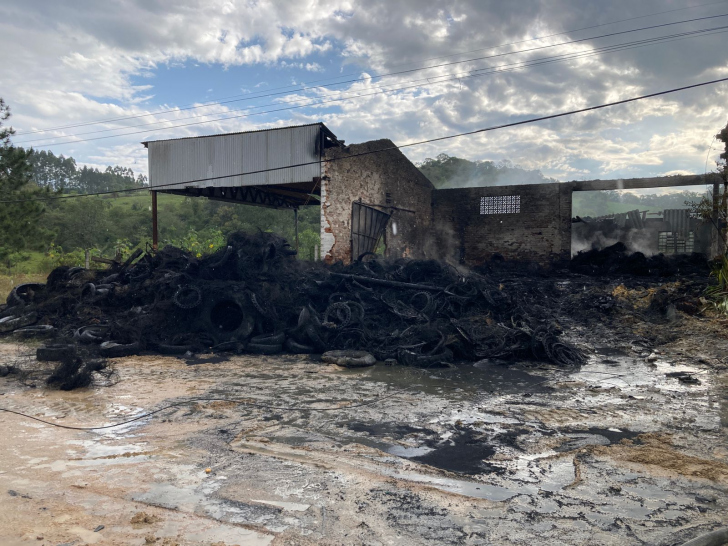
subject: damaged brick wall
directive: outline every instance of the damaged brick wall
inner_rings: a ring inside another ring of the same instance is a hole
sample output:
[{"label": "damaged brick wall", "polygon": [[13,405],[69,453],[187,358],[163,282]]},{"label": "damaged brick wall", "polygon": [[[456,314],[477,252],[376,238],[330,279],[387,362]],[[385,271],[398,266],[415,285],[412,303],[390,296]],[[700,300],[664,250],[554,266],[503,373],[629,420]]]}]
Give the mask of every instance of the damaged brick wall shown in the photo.
[{"label": "damaged brick wall", "polygon": [[[493,254],[499,254],[506,258],[547,263],[555,258],[569,258],[571,245],[571,222],[572,188],[570,184],[550,183],[514,186],[499,186],[437,190],[433,194],[435,226],[451,226],[453,244],[457,247],[453,257],[469,265],[475,265],[491,258]],[[511,207],[507,213],[494,213],[500,207]],[[481,215],[481,198],[486,198],[484,211]],[[512,212],[517,200],[520,212]]]},{"label": "damaged brick wall", "polygon": [[394,209],[385,235],[386,257],[406,257],[419,258],[426,257],[432,219],[432,183],[397,149],[345,159],[342,157],[389,148],[395,145],[389,140],[384,139],[338,148],[326,149],[326,159],[337,159],[324,164],[325,172],[321,182],[321,256],[329,263],[341,260],[347,263],[351,260],[351,224],[352,202],[360,200],[364,203],[381,205],[393,207],[412,210],[414,213]]}]

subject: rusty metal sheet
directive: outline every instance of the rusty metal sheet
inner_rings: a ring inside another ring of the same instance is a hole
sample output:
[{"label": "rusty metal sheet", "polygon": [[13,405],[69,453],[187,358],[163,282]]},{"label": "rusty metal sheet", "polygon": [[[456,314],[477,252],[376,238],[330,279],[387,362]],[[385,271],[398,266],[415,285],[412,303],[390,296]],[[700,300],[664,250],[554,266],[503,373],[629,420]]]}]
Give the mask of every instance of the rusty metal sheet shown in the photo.
[{"label": "rusty metal sheet", "polygon": [[351,240],[352,249],[351,256],[352,260],[356,260],[361,255],[368,252],[374,252],[383,234],[391,215],[379,210],[359,202],[352,202]]}]

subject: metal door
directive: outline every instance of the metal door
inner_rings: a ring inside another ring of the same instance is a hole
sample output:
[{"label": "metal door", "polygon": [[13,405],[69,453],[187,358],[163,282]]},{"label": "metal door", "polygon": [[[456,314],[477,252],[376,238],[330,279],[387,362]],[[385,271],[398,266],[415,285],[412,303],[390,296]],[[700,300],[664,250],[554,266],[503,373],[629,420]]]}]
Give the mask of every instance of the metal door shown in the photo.
[{"label": "metal door", "polygon": [[351,236],[351,256],[352,260],[356,260],[361,255],[368,252],[374,252],[383,234],[391,215],[359,202],[352,202],[352,209]]}]

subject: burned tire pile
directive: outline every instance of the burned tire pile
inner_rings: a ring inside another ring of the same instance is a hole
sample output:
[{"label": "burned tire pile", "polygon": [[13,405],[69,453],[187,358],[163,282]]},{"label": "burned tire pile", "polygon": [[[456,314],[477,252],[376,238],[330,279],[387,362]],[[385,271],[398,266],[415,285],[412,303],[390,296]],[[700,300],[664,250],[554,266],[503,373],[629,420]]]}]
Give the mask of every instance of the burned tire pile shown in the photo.
[{"label": "burned tire pile", "polygon": [[203,351],[262,354],[292,353],[303,354],[337,350],[366,351],[383,361],[424,368],[445,366],[454,361],[490,358],[543,360],[564,366],[577,366],[585,360],[580,351],[562,339],[556,323],[556,296],[525,279],[505,284],[486,274],[461,271],[443,262],[407,260],[385,261],[369,256],[348,266],[337,264],[330,266],[300,261],[283,238],[267,233],[231,235],[225,248],[210,256],[198,259],[189,253],[169,246],[155,253],[135,253],[126,262],[102,271],[60,267],[50,273],[46,284],[16,286],[0,310],[0,334],[48,338],[41,352],[45,358],[77,349],[105,357],[130,356],[144,351],[172,355]]}]

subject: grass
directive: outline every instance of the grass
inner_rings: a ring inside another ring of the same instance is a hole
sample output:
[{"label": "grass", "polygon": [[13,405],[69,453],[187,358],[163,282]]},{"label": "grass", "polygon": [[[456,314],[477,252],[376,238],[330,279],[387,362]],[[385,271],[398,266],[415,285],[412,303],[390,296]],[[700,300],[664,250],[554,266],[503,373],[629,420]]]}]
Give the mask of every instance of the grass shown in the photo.
[{"label": "grass", "polygon": [[8,295],[14,286],[26,283],[45,283],[48,274],[18,274],[16,275],[0,275],[0,302],[4,303],[6,300]]}]

